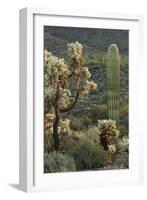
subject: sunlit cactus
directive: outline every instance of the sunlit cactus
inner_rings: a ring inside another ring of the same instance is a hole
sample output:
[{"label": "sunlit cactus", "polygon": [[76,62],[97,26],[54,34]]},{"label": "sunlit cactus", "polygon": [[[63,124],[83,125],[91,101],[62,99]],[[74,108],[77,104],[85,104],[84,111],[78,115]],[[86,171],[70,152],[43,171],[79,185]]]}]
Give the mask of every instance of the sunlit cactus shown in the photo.
[{"label": "sunlit cactus", "polygon": [[[44,81],[45,87],[44,92],[45,104],[47,108],[45,111],[45,117],[44,121],[45,133],[49,134],[53,136],[53,142],[54,150],[57,151],[59,150],[60,138],[61,134],[65,134],[70,132],[70,119],[64,119],[62,114],[68,112],[74,108],[80,98],[92,91],[96,90],[97,86],[95,82],[90,80],[91,74],[88,67],[85,66],[85,60],[83,54],[83,46],[78,42],[68,44],[68,48],[69,62],[65,62],[64,58],[59,58],[53,55],[52,53],[45,50],[44,67],[45,74],[44,77]],[[75,91],[71,91],[69,86],[71,82],[74,87]]]},{"label": "sunlit cactus", "polygon": [[107,86],[108,104],[108,118],[114,120],[118,123],[119,123],[119,115],[120,91],[120,61],[119,50],[116,44],[111,44],[108,49],[107,60],[106,72],[107,78]]}]

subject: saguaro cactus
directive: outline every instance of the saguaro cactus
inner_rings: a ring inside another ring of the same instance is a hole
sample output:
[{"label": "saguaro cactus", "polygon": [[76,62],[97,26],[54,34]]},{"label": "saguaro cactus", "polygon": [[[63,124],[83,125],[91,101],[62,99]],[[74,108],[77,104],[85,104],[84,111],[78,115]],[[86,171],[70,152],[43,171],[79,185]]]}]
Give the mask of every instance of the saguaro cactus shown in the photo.
[{"label": "saguaro cactus", "polygon": [[108,103],[108,117],[113,120],[115,120],[118,124],[119,122],[119,108],[120,90],[120,61],[119,50],[116,44],[111,44],[108,49],[106,72],[107,80],[107,85]]}]

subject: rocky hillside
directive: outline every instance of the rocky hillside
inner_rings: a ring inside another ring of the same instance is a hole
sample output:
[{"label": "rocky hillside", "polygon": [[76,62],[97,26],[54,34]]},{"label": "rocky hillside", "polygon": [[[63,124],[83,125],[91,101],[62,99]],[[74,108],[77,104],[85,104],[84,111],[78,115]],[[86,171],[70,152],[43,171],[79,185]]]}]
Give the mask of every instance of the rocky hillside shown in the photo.
[{"label": "rocky hillside", "polygon": [[79,41],[84,47],[84,51],[86,59],[86,66],[88,66],[92,75],[90,79],[95,81],[98,86],[97,91],[88,95],[83,97],[78,103],[72,111],[71,114],[74,114],[76,116],[83,115],[88,116],[92,108],[93,108],[97,105],[107,104],[106,83],[106,56],[107,50],[110,44],[116,43],[119,48],[121,56],[121,90],[120,95],[121,105],[125,105],[128,104],[128,31],[120,30],[93,29],[83,28],[72,28],[58,27],[54,27],[44,26],[44,48],[51,52],[57,56],[67,58],[67,44],[71,42]]},{"label": "rocky hillside", "polygon": [[64,53],[66,46],[67,43],[78,41],[83,44],[86,47],[84,48],[88,47],[93,49],[97,49],[95,51],[106,52],[109,45],[113,43],[117,44],[122,54],[128,54],[128,31],[124,30],[103,29],[88,28],[62,27],[45,26],[44,29],[44,47],[45,49],[54,51],[54,53],[58,53],[62,55]]}]

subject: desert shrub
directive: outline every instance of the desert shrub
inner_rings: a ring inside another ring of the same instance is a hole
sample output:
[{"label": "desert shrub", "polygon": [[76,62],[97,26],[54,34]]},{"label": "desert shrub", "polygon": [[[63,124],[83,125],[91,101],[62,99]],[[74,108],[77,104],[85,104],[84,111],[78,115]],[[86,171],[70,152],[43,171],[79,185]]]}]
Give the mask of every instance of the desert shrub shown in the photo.
[{"label": "desert shrub", "polygon": [[90,127],[86,130],[83,131],[83,134],[86,139],[92,142],[97,145],[100,145],[99,135],[99,131],[97,127],[96,126],[92,126]]},{"label": "desert shrub", "polygon": [[107,119],[108,115],[107,113],[108,109],[107,111],[107,105],[103,104],[101,105],[96,105],[91,111],[90,115],[92,119],[93,122],[96,123],[97,123],[97,119]]},{"label": "desert shrub", "polygon": [[46,134],[44,134],[44,152],[46,153],[52,150],[52,146],[50,140],[50,136]]},{"label": "desert shrub", "polygon": [[[59,151],[65,152],[68,147],[68,144],[71,138],[71,130],[70,132],[64,133],[65,132],[60,132],[59,137],[60,140],[59,145]],[[45,153],[49,153],[53,151],[54,150],[54,146],[52,133],[49,133],[48,130],[46,130],[44,136],[44,151]]]},{"label": "desert shrub", "polygon": [[71,139],[77,141],[81,140],[86,139],[92,142],[97,145],[100,145],[99,135],[99,131],[97,127],[93,125],[94,126],[89,126],[89,128],[87,129],[85,129],[81,131],[72,131]]},{"label": "desert shrub", "polygon": [[107,156],[107,152],[103,150],[104,149],[100,146],[96,145],[91,141],[86,138],[85,138],[81,140],[77,142],[78,141],[73,141],[71,144],[70,149],[69,147],[68,153],[74,158],[77,170],[84,170],[97,169],[102,167],[105,165],[108,158]]},{"label": "desert shrub", "polygon": [[126,114],[122,117],[121,115],[120,118],[120,124],[125,127],[126,131],[128,131],[128,125],[129,127],[128,122],[128,114]]},{"label": "desert shrub", "polygon": [[92,124],[92,120],[87,117],[83,116],[85,117],[73,117],[71,121],[71,126],[70,126],[72,130],[79,131],[85,128],[87,128]]},{"label": "desert shrub", "polygon": [[89,118],[85,116],[82,118],[82,121],[83,125],[86,129],[87,128],[92,124],[92,120]]},{"label": "desert shrub", "polygon": [[112,168],[125,169],[129,167],[129,157],[127,152],[119,152],[121,153],[117,154],[117,156],[113,163],[112,164]]},{"label": "desert shrub", "polygon": [[71,129],[77,131],[82,129],[83,127],[82,120],[81,122],[80,118],[76,118],[76,117],[72,119],[71,122]]},{"label": "desert shrub", "polygon": [[[78,141],[84,138],[84,133],[81,131],[72,131],[71,139],[75,141]],[[69,142],[69,144],[70,144],[70,143]]]},{"label": "desert shrub", "polygon": [[121,125],[119,126],[120,132],[120,137],[127,136],[128,136],[128,127],[124,126],[125,125]]},{"label": "desert shrub", "polygon": [[128,113],[128,105],[124,104],[126,105],[121,105],[120,109],[120,113]]},{"label": "desert shrub", "polygon": [[[106,104],[107,104],[107,100],[108,98],[106,91],[104,91],[104,88],[101,93],[101,96],[99,96],[99,104],[105,105]],[[106,106],[107,106],[107,105],[106,105]]]},{"label": "desert shrub", "polygon": [[121,106],[120,107],[120,124],[125,127],[126,130],[128,130],[128,105],[123,105]]},{"label": "desert shrub", "polygon": [[[72,132],[70,129],[70,120],[68,119],[63,119],[65,120],[60,120],[59,122],[58,131],[59,143],[58,150],[63,152],[66,151],[67,145],[68,147],[68,141],[70,140]],[[54,150],[53,132],[53,128],[51,127],[52,128],[48,127],[50,128],[45,129],[44,134],[44,150],[47,154],[48,153]]]},{"label": "desert shrub", "polygon": [[68,155],[60,153],[52,152],[53,153],[45,154],[44,159],[44,169],[45,173],[64,172],[73,171],[76,171],[76,167],[74,161],[72,157]]},{"label": "desert shrub", "polygon": [[122,137],[124,138],[119,139],[118,144],[118,150],[121,152],[128,152],[129,148],[129,138],[126,136]]},{"label": "desert shrub", "polygon": [[79,131],[72,131],[72,133],[70,139],[71,140],[77,141],[81,140],[86,139],[92,142],[97,145],[100,145],[99,135],[99,131],[97,127],[93,125],[94,126],[90,126],[88,127],[90,128]]}]

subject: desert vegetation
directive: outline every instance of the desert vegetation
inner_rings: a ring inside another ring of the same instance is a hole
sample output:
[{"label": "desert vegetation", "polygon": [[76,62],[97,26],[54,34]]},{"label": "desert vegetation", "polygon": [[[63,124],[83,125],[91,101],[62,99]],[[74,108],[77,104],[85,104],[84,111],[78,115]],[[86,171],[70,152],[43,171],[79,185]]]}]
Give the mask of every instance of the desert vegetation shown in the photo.
[{"label": "desert vegetation", "polygon": [[[76,29],[78,36],[74,35],[70,28],[65,30],[63,27],[57,31],[58,27],[50,28],[46,27],[44,31],[44,119],[44,173],[76,171],[95,170],[118,169],[125,169],[129,167],[128,159],[129,153],[128,115],[128,56],[127,39],[123,30],[116,32],[108,30],[109,34],[109,38],[100,40],[101,30],[96,32],[98,35],[93,38],[88,39],[92,30]],[[120,42],[111,43],[113,37]],[[103,29],[103,34],[107,35],[107,31]],[[124,38],[124,43],[122,43],[120,35]],[[96,45],[100,42],[100,48]]]}]

